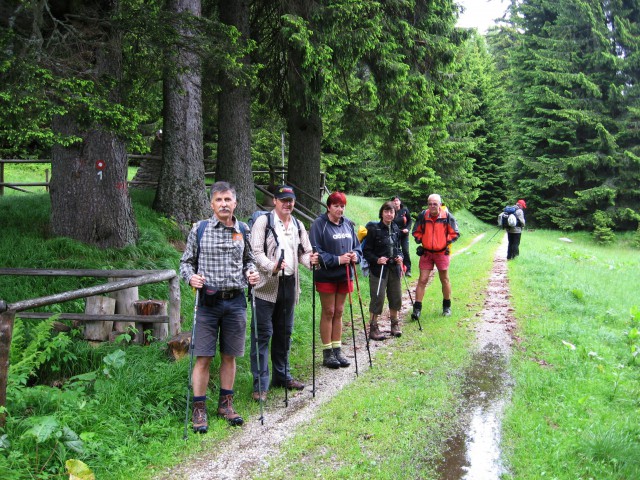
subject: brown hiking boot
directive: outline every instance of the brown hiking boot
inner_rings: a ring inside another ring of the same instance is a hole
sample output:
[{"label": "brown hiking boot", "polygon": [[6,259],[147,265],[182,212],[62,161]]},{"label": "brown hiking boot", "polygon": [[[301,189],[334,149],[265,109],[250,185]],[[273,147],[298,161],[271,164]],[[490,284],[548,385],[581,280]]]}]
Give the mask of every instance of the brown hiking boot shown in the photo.
[{"label": "brown hiking boot", "polygon": [[400,324],[397,318],[393,319],[392,317],[391,322],[391,335],[395,337],[400,337],[402,334],[401,327],[400,329]]},{"label": "brown hiking boot", "polygon": [[369,337],[370,339],[378,341],[385,340],[386,337],[380,332],[377,320],[372,320],[370,323]]},{"label": "brown hiking boot", "polygon": [[267,400],[267,396],[268,392],[266,391],[258,392],[260,391],[255,391],[253,392],[252,393],[252,399],[257,402],[264,402]]},{"label": "brown hiking boot", "polygon": [[205,401],[198,401],[193,403],[192,422],[193,429],[195,433],[207,433],[208,429],[208,425],[206,407]]},{"label": "brown hiking boot", "polygon": [[219,397],[218,412],[218,416],[225,418],[231,426],[239,426],[243,424],[243,418],[238,414],[237,414],[233,408],[233,395],[224,395]]}]

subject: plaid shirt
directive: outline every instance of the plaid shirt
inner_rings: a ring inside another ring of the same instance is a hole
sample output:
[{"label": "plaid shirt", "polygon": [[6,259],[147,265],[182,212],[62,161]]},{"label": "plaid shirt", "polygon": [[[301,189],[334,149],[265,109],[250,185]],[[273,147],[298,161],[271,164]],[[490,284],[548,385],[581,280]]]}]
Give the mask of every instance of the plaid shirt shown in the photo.
[{"label": "plaid shirt", "polygon": [[[241,289],[247,286],[246,273],[251,270],[257,271],[248,238],[244,238],[238,222],[234,217],[234,227],[227,227],[213,215],[204,231],[200,243],[200,254],[198,259],[197,230],[200,221],[190,231],[185,249],[180,262],[180,274],[187,284],[195,273],[204,275],[206,284],[218,290],[226,290]],[[245,232],[249,235],[249,227],[244,224]]]}]

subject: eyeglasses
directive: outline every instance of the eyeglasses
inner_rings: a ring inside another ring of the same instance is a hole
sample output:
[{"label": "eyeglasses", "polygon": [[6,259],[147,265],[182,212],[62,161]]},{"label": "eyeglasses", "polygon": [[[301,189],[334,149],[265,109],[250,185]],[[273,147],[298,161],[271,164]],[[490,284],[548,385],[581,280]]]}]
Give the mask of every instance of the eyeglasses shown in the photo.
[{"label": "eyeglasses", "polygon": [[289,198],[286,198],[282,199],[277,199],[283,203],[293,203],[294,201],[294,199]]},{"label": "eyeglasses", "polygon": [[436,203],[428,203],[428,206],[437,206],[440,204]]}]

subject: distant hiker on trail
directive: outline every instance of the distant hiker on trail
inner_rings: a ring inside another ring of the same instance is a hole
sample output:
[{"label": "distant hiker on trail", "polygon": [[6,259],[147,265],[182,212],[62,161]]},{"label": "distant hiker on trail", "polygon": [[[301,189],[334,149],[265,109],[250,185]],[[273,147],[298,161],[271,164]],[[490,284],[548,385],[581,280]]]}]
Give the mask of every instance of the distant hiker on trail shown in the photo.
[{"label": "distant hiker on trail", "polygon": [[525,218],[523,209],[527,209],[525,199],[521,199],[516,202],[514,215],[516,216],[517,222],[515,226],[507,228],[508,243],[507,256],[507,260],[515,259],[519,254],[519,248],[522,231],[525,226]]},{"label": "distant hiker on trail", "polygon": [[[216,182],[211,189],[211,205],[214,213],[211,219],[199,222],[189,233],[185,250],[180,262],[180,275],[192,287],[199,290],[199,295],[193,351],[196,358],[192,376],[194,399],[192,421],[194,432],[206,433],[208,429],[206,398],[210,366],[219,339],[221,360],[220,369],[220,389],[217,413],[232,425],[243,425],[243,419],[233,408],[233,392],[236,370],[236,358],[244,355],[246,327],[246,301],[243,290],[248,284],[256,285],[260,278],[247,237],[248,226],[235,218],[233,214],[237,204],[235,190],[228,182]],[[199,238],[198,227],[203,222],[208,222]]]},{"label": "distant hiker on trail", "polygon": [[394,222],[398,227],[400,231],[400,239],[403,258],[403,262],[406,267],[405,275],[411,278],[411,263],[409,247],[409,238],[411,230],[412,222],[409,210],[404,205],[398,196],[395,196],[390,199],[394,203],[395,213]]},{"label": "distant hiker on trail", "polygon": [[430,272],[437,266],[440,281],[442,286],[443,302],[442,316],[451,316],[451,285],[448,272],[450,261],[450,244],[460,237],[456,220],[447,208],[442,206],[442,201],[440,195],[433,193],[428,198],[428,208],[418,216],[412,234],[416,242],[420,244],[417,250],[420,260],[419,264],[420,274],[416,291],[416,297],[413,307],[412,319],[419,319],[422,307],[422,302]]},{"label": "distant hiker on trail", "polygon": [[[348,293],[353,292],[353,286],[354,264],[359,263],[362,256],[361,248],[354,229],[353,223],[343,216],[347,200],[345,194],[341,192],[333,192],[327,199],[327,212],[319,216],[313,223],[310,230],[311,245],[316,249],[319,255],[319,267],[316,271],[316,289],[319,293],[321,305],[320,334],[323,345],[323,365],[329,368],[349,367],[350,363],[341,351],[342,319],[345,301]],[[347,268],[350,270],[348,279]]]},{"label": "distant hiker on trail", "polygon": [[260,280],[254,289],[257,325],[257,344],[254,323],[251,323],[251,369],[253,376],[253,399],[257,401],[265,401],[270,384],[268,362],[269,344],[271,340],[272,386],[298,390],[304,389],[305,385],[291,376],[288,366],[288,358],[294,321],[294,308],[298,301],[300,291],[299,262],[308,268],[317,263],[318,255],[313,253],[307,232],[303,224],[292,217],[296,197],[292,187],[284,185],[274,189],[275,207],[273,211],[260,216],[256,219],[251,230],[251,245],[257,266],[260,272]]},{"label": "distant hiker on trail", "polygon": [[398,313],[402,305],[402,279],[403,259],[400,242],[400,231],[394,220],[396,213],[394,201],[387,201],[381,207],[379,213],[380,222],[368,222],[366,240],[362,253],[370,266],[370,275],[369,280],[371,300],[369,310],[371,314],[369,337],[374,340],[384,340],[385,336],[380,331],[377,320],[382,313],[385,295],[385,291],[389,304],[392,336],[398,337],[402,334],[398,317]]}]

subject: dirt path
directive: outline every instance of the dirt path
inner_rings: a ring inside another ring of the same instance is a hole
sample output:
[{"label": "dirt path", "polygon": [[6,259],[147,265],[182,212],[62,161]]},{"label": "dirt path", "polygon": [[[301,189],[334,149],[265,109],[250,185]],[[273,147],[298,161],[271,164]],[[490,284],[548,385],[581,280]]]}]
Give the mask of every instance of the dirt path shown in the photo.
[{"label": "dirt path", "polygon": [[[312,419],[316,414],[318,407],[330,400],[344,387],[356,378],[354,363],[347,369],[329,370],[320,366],[316,370],[316,396],[312,397],[310,385],[303,392],[293,393],[289,396],[289,405],[285,409],[281,393],[278,398],[270,398],[265,405],[264,425],[256,418],[252,418],[241,428],[236,429],[232,436],[225,443],[225,448],[217,451],[209,451],[160,474],[155,479],[162,480],[173,480],[182,479],[203,480],[208,479],[231,480],[250,478],[254,472],[266,467],[271,459],[278,455],[282,443],[293,435],[299,425]],[[358,346],[358,368],[361,373],[369,369],[364,337],[360,327],[356,342]],[[401,316],[408,320],[411,308],[411,303],[405,289]],[[377,350],[392,345],[393,340],[389,339],[384,342],[370,342],[370,349],[373,357]],[[454,253],[454,255],[462,253],[484,237],[484,233],[475,238],[470,245]],[[389,335],[390,325],[388,320],[380,320],[382,331]],[[354,317],[360,318],[357,295],[354,299]],[[353,348],[342,346],[348,356],[353,358]],[[496,317],[489,316],[486,321],[491,323]],[[492,284],[487,291],[492,295]],[[497,303],[494,308],[503,308]]]}]

